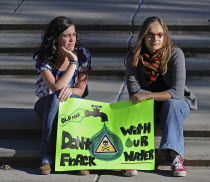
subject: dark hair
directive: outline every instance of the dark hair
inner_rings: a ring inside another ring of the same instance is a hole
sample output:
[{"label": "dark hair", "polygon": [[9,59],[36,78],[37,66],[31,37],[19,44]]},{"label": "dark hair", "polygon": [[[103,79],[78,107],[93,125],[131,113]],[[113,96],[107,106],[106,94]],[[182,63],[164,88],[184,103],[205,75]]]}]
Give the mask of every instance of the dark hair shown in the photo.
[{"label": "dark hair", "polygon": [[[58,47],[57,39],[60,34],[71,26],[75,26],[76,36],[77,34],[77,32],[75,24],[73,23],[71,19],[66,17],[60,16],[61,17],[57,17],[50,21],[50,22],[47,27],[43,36],[42,37],[42,41],[41,45],[39,49],[34,55],[33,57],[38,56],[40,61],[45,61],[49,63],[52,66],[56,68],[57,67],[57,63],[56,61],[57,57],[57,53]],[[75,49],[77,49],[78,43],[77,37],[76,40]]]},{"label": "dark hair", "polygon": [[144,21],[142,25],[139,33],[137,42],[132,52],[133,55],[132,64],[135,68],[137,66],[139,61],[142,61],[143,57],[143,55],[147,49],[145,43],[145,37],[149,30],[151,24],[155,22],[158,22],[162,27],[166,36],[164,37],[163,48],[163,54],[161,60],[161,68],[162,74],[166,73],[167,69],[167,64],[171,57],[172,51],[173,48],[175,47],[171,41],[167,26],[161,18],[157,17],[153,16],[155,17],[149,17]]}]

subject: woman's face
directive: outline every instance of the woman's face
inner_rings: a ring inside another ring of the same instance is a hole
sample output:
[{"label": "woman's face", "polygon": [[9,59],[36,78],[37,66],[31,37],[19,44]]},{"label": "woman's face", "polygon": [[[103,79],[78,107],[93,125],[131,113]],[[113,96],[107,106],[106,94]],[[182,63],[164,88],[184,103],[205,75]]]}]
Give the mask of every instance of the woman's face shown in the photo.
[{"label": "woman's face", "polygon": [[149,29],[144,39],[145,43],[146,46],[148,51],[152,54],[153,53],[157,50],[163,47],[165,34],[164,35],[164,31],[162,27],[158,22],[155,22],[151,24]]},{"label": "woman's face", "polygon": [[73,25],[71,26],[60,34],[58,38],[58,44],[60,47],[64,47],[66,49],[70,51],[73,51],[75,47],[76,41],[76,37],[75,26]]}]

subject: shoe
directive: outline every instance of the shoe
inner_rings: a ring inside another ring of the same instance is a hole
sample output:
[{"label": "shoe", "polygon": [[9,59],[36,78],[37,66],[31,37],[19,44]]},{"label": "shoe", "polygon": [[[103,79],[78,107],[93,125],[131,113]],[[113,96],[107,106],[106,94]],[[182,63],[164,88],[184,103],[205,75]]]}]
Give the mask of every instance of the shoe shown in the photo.
[{"label": "shoe", "polygon": [[124,176],[129,177],[135,176],[138,175],[138,171],[136,170],[123,170],[122,173]]},{"label": "shoe", "polygon": [[182,157],[180,155],[176,155],[171,166],[173,176],[177,176],[182,177],[186,176],[186,169],[184,168],[183,161]]},{"label": "shoe", "polygon": [[90,174],[88,170],[79,170],[76,172],[80,175],[86,175]]},{"label": "shoe", "polygon": [[8,165],[2,165],[0,168],[0,169],[7,170],[11,170],[13,168]]},{"label": "shoe", "polygon": [[47,175],[51,173],[51,168],[49,163],[44,163],[40,166],[39,170],[40,174],[45,175]]}]

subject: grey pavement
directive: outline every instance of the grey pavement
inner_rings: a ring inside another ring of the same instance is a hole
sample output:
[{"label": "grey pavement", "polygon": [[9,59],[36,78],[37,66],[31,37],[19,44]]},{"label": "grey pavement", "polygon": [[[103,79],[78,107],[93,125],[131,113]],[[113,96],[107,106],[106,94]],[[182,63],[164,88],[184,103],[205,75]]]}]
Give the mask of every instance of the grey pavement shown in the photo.
[{"label": "grey pavement", "polygon": [[[13,161],[19,161],[23,159],[28,160],[33,160],[34,163],[28,164],[26,165],[29,167],[34,166],[36,161],[36,163],[39,163],[40,151],[41,141],[40,136],[35,139],[24,137],[26,138],[17,137],[13,139],[0,139],[1,146],[0,149],[0,158],[4,159],[7,158],[7,159],[12,158]],[[208,137],[185,137],[185,165],[188,166],[196,166],[196,162],[197,163],[201,161],[206,161],[205,164],[209,164],[210,158],[209,154],[210,152],[210,142]],[[155,148],[158,149],[159,147],[160,141],[160,137],[156,136],[155,139]],[[159,157],[157,160],[161,163],[162,158]]]},{"label": "grey pavement", "polygon": [[140,10],[136,18],[135,19],[135,24],[137,25],[142,24],[143,20],[148,17],[151,16],[158,16],[164,19],[168,25],[186,26],[190,25],[199,26],[205,25],[206,26],[210,26],[210,14],[209,7],[210,9],[210,4],[208,0],[204,0],[196,1],[198,0],[184,1],[173,1],[163,0],[159,1],[155,0],[144,0],[142,6],[141,4]]},{"label": "grey pavement", "polygon": [[149,172],[143,171],[145,172],[139,172],[139,175],[131,178],[125,178],[125,179],[119,176],[104,175],[100,176],[100,178],[99,182],[119,182],[123,181],[128,182],[132,181],[135,182],[175,182],[202,182],[209,182],[209,177],[210,175],[209,170],[188,170],[188,176],[187,176],[183,178],[171,177],[171,174],[169,170],[164,170],[162,171],[153,172]]},{"label": "grey pavement", "polygon": [[[21,119],[21,108],[29,109],[33,108],[34,104],[38,98],[34,95],[35,85],[34,87],[35,80],[35,76],[5,76],[0,77],[1,86],[0,89],[0,108],[5,108],[4,111],[2,109],[2,116],[4,116],[1,120],[1,127],[5,127],[7,122],[13,123],[14,129],[21,129],[21,125],[25,130],[29,130],[33,129],[40,130],[40,126],[35,125],[37,119],[35,118],[30,120],[30,122],[27,122],[27,118],[30,117],[31,111],[29,110],[28,112],[24,111],[27,117]],[[209,136],[209,133],[205,133],[205,131],[210,131],[210,127],[209,120],[210,116],[209,109],[209,102],[210,94],[209,90],[210,86],[210,81],[209,77],[187,77],[187,86],[197,95],[198,99],[198,110],[192,111],[186,122],[184,124],[184,130],[188,132],[193,131],[204,131],[199,133],[202,136]],[[117,98],[121,88],[123,82],[123,78],[113,77],[89,77],[88,86],[89,84],[89,95],[86,99],[110,103],[115,102]],[[17,117],[19,125],[14,123],[17,123],[13,120],[13,116],[9,117],[6,111],[7,109],[9,112],[9,107],[11,113],[15,113]],[[119,101],[128,100],[128,93],[126,87]],[[7,117],[7,120],[3,119]],[[10,128],[4,128],[7,130]]]},{"label": "grey pavement", "polygon": [[30,182],[55,182],[60,181],[67,182],[123,182],[121,181],[128,182],[154,182],[152,181],[161,182],[209,182],[210,177],[210,173],[208,168],[206,169],[188,169],[187,167],[187,176],[185,177],[171,177],[171,173],[169,169],[160,170],[154,171],[139,171],[139,175],[130,178],[128,177],[124,177],[122,176],[120,171],[93,171],[91,175],[83,176],[78,176],[71,172],[62,174],[62,173],[57,174],[43,175],[37,175],[37,171],[35,169],[25,168],[16,168],[18,169],[13,169],[9,171],[1,170],[0,171],[0,177],[1,175],[0,181],[3,182],[21,182],[25,181]]},{"label": "grey pavement", "polygon": [[[0,107],[3,108],[32,108],[34,103],[37,99],[34,93],[35,89],[34,85],[37,77],[26,75],[21,76],[15,75],[17,76],[11,75],[2,75],[0,78],[1,83],[0,92],[0,98],[1,102]],[[123,82],[123,77],[100,77],[94,76],[96,77],[90,77],[88,82],[90,93],[87,99],[100,101],[103,102],[114,102],[117,96],[121,86]],[[187,81],[186,83],[189,88],[197,95],[198,99],[198,112],[205,114],[209,113],[209,102],[210,94],[209,90],[210,86],[210,81],[209,77],[198,77],[194,76],[192,77],[187,77]],[[128,99],[127,89],[125,89],[121,100],[125,100]]]},{"label": "grey pavement", "polygon": [[[91,31],[87,32],[88,31],[84,32],[81,32],[81,40],[84,45],[91,48],[95,46],[96,47],[110,47],[108,46],[115,47],[127,47],[127,41],[130,35],[128,31],[122,32],[111,32],[113,31],[105,32],[95,32]],[[7,32],[1,32],[2,37],[1,35],[0,41],[1,41],[0,47],[11,48],[15,47],[19,48],[30,47],[34,48],[39,47],[39,46],[41,42],[41,37],[43,33],[38,32],[18,32],[12,31],[14,32],[5,31]],[[172,41],[176,43],[178,45],[184,47],[203,47],[205,44],[209,49],[209,45],[210,39],[209,37],[210,33],[208,32],[204,32],[200,33],[194,32],[189,33],[187,32],[181,32],[177,33],[175,32],[171,32],[171,37]],[[135,34],[135,38],[133,39],[132,44],[134,45],[137,40],[138,34]]]},{"label": "grey pavement", "polygon": [[[0,77],[1,86],[0,89],[0,98],[1,102],[0,104],[0,108],[33,108],[33,106],[38,97],[36,97],[34,92],[35,90],[35,76],[9,76],[5,75]],[[122,83],[122,80],[118,79],[114,79],[111,77],[102,78],[98,77],[92,78],[90,76],[88,83],[89,87],[89,91],[90,93],[87,99],[100,101],[105,102],[114,102],[114,101],[117,96],[120,87]]]},{"label": "grey pavement", "polygon": [[[24,75],[27,70],[29,74],[33,75],[36,71],[34,66],[34,62],[32,58],[32,56],[28,56],[16,55],[17,56],[11,55],[2,55],[4,56],[0,56],[0,63],[1,65],[0,70],[1,74],[4,74],[4,72],[9,71],[11,75],[15,75],[18,70],[20,75]],[[93,56],[92,59],[92,65],[93,71],[96,71],[100,73],[100,71],[113,71],[113,70],[121,72],[119,76],[123,76],[122,72],[124,69],[124,57],[122,56],[111,56],[110,54],[110,57],[97,56]],[[186,70],[196,76],[199,72],[199,74],[204,76],[206,75],[210,76],[210,63],[209,58],[205,57],[207,58],[186,58]]]},{"label": "grey pavement", "polygon": [[28,182],[56,182],[60,181],[65,182],[94,182],[97,180],[98,176],[97,174],[91,174],[87,176],[81,176],[74,174],[58,174],[42,175],[38,175],[36,169],[22,168],[17,168],[19,169],[14,169],[6,171],[7,170],[0,170],[0,182],[21,182],[25,181]]},{"label": "grey pavement", "polygon": [[16,0],[18,1],[10,0],[2,0],[0,12],[1,13],[0,24],[45,24],[49,22],[53,18],[57,16],[65,16],[70,17],[79,24],[97,24],[104,25],[102,24],[121,25],[129,25],[131,17],[133,14],[139,2],[135,0],[128,0],[114,1],[108,0],[104,1],[100,0],[94,0],[90,1],[82,0],[77,1],[55,0],[46,1],[38,0]]},{"label": "grey pavement", "polygon": [[[89,1],[81,0],[77,1],[53,0],[49,1],[35,0],[1,0],[1,4],[0,13],[1,13],[0,24],[44,24],[54,17],[59,15],[65,16],[72,17],[72,19],[81,24],[101,24],[129,25],[132,18],[136,12],[137,14],[135,24],[141,24],[144,19],[149,16],[159,16],[165,19],[166,23],[172,25],[205,25],[209,26],[210,22],[210,11],[209,13],[210,4],[208,0],[204,0],[198,1],[194,0],[188,1],[171,1],[163,0],[159,1],[155,0],[147,0],[141,1],[133,0],[125,1],[127,0],[116,1],[106,0],[108,1],[98,0],[99,1],[93,0]],[[140,3],[140,11],[138,12],[135,11]]]}]

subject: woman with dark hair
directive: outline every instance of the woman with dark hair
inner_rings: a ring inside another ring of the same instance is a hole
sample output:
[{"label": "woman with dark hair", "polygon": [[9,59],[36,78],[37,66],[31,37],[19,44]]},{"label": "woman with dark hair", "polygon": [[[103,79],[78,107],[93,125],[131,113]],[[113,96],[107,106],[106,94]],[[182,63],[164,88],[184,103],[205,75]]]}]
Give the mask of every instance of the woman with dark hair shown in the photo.
[{"label": "woman with dark hair", "polygon": [[[35,66],[37,71],[36,94],[39,98],[35,105],[34,110],[43,122],[43,129],[41,147],[41,156],[42,164],[40,168],[40,174],[50,174],[51,170],[52,158],[54,154],[55,134],[57,115],[59,106],[59,102],[66,101],[69,97],[80,98],[87,96],[87,84],[88,72],[91,68],[91,56],[87,49],[78,46],[78,39],[75,25],[72,23],[71,19],[64,17],[57,17],[50,22],[42,38],[42,42],[38,52],[34,54]],[[83,170],[78,172],[81,174],[89,174],[88,170]]]},{"label": "woman with dark hair", "polygon": [[[130,99],[134,104],[149,99],[154,99],[155,103],[155,119],[161,121],[162,137],[159,148],[161,153],[164,158],[172,163],[171,167],[173,176],[186,176],[186,171],[183,165],[184,147],[183,127],[183,123],[189,114],[191,109],[197,109],[197,100],[195,96],[185,85],[186,75],[185,60],[184,55],[181,49],[174,46],[171,41],[167,27],[163,20],[157,17],[148,17],[143,23],[138,38],[137,42],[133,50],[127,55],[125,63],[126,81]],[[136,170],[124,171],[124,175],[131,176],[138,173]]]}]

